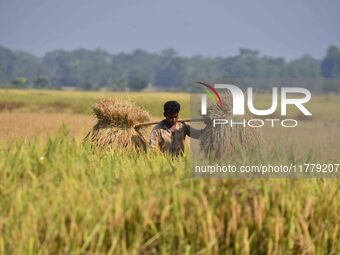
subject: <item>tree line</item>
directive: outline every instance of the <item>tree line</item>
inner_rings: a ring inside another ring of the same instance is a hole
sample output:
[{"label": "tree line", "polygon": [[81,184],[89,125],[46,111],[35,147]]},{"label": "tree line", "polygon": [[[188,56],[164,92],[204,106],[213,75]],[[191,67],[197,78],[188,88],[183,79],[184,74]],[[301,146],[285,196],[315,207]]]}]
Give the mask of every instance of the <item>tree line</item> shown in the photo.
[{"label": "tree line", "polygon": [[199,55],[188,57],[179,56],[175,49],[169,48],[157,53],[152,53],[139,49],[129,53],[112,54],[102,49],[91,50],[83,49],[78,49],[70,51],[58,50],[47,52],[41,59],[27,52],[13,51],[0,45],[0,84],[3,86],[24,88],[29,87],[59,89],[63,87],[74,87],[85,90],[95,90],[103,88],[111,90],[142,90],[146,88],[151,88],[165,90],[195,90],[194,82],[199,81],[218,83],[234,83],[244,87],[251,86],[261,89],[266,89],[276,86],[303,86],[315,91],[326,92],[340,92],[340,49],[335,46],[330,46],[321,60],[305,55],[294,60],[288,61],[281,57],[273,57],[262,55],[259,51],[241,48],[237,55],[225,57],[207,57]]}]

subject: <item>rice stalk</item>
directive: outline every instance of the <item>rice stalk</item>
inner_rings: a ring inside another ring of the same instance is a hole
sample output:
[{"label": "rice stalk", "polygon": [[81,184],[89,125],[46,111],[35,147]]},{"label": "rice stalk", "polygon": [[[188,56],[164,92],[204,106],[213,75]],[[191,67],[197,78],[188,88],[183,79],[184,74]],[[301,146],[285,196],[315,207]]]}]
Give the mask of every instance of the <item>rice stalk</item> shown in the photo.
[{"label": "rice stalk", "polygon": [[96,148],[106,149],[130,149],[134,148],[141,149],[139,148],[146,149],[145,129],[143,127],[138,130],[138,132],[134,129],[134,125],[145,122],[150,120],[150,116],[149,113],[140,107],[129,101],[123,100],[104,99],[93,106],[93,112],[97,118],[97,122],[84,139],[90,139],[93,144]]},{"label": "rice stalk", "polygon": [[223,125],[216,125],[216,127],[211,127],[205,130],[200,137],[199,141],[201,149],[206,156],[210,155],[219,158],[236,152],[237,151],[247,151],[255,149],[260,143],[261,139],[258,129],[251,127],[238,124],[231,127],[230,120],[234,123],[243,123],[244,119],[246,122],[251,119],[251,115],[248,111],[242,116],[234,116],[232,113],[232,96],[230,92],[226,92],[220,95],[223,103],[221,107],[213,102],[209,102],[207,106],[207,116],[211,121],[214,119],[227,119],[230,123]]}]

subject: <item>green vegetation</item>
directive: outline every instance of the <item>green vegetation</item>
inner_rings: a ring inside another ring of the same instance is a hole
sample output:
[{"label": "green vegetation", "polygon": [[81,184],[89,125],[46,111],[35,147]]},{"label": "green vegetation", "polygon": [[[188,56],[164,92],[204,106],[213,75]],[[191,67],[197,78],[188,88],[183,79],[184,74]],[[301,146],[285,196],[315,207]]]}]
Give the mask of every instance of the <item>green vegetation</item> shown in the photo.
[{"label": "green vegetation", "polygon": [[[222,56],[213,58],[200,56],[182,57],[173,49],[165,49],[158,54],[139,49],[129,53],[121,53],[114,55],[104,50],[94,50],[78,49],[70,51],[62,50],[57,50],[46,53],[42,58],[38,58],[28,53],[22,52],[15,52],[0,46],[0,83],[8,86],[25,88],[27,87],[59,89],[63,87],[75,87],[82,90],[97,90],[101,88],[117,91],[132,90],[143,90],[149,83],[154,89],[190,91],[198,88],[193,84],[197,81],[204,81],[214,83],[232,82],[244,88],[251,86],[260,89],[268,90],[274,86],[297,86],[320,92],[339,92],[340,88],[339,82],[340,52],[339,48],[335,46],[330,46],[323,60],[314,59],[309,54],[288,62],[285,58],[264,56],[255,50],[240,49],[238,55],[226,57]],[[16,82],[20,77],[26,79],[26,84],[20,84]]]},{"label": "green vegetation", "polygon": [[15,88],[27,88],[28,84],[28,82],[27,78],[23,77],[19,77],[17,78],[12,81],[11,82],[12,86]]}]

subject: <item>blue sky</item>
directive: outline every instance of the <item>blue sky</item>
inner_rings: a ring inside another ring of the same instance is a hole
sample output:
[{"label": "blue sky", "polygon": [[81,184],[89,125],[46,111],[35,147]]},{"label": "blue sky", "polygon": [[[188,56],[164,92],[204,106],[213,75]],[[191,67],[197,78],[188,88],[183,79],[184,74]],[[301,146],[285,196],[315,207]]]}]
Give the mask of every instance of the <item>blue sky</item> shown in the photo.
[{"label": "blue sky", "polygon": [[0,0],[0,45],[16,50],[25,50],[40,56],[47,51],[57,49],[74,49],[80,47],[89,49],[102,48],[112,53],[129,52],[139,48],[154,52],[158,52],[164,48],[173,47],[182,55],[187,56],[198,54],[206,56],[228,56],[237,54],[239,47],[257,49],[263,54],[273,56],[282,56],[288,59],[292,59],[303,55],[307,53],[321,59],[324,55],[327,47],[331,44],[340,46],[340,1],[334,0],[319,1],[313,0],[288,0],[284,1],[270,0],[211,1],[193,0],[141,0],[137,1],[127,0],[123,1],[107,0]]}]

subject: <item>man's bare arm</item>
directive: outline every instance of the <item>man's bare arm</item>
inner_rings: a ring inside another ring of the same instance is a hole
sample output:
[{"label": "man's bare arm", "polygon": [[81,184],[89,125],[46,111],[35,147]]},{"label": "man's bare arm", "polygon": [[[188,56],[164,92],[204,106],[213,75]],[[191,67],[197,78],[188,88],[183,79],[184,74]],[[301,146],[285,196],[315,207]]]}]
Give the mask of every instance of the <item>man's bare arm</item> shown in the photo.
[{"label": "man's bare arm", "polygon": [[186,134],[190,137],[195,139],[199,139],[199,138],[205,129],[200,129],[202,130],[196,129],[186,124],[184,124],[185,126]]}]

